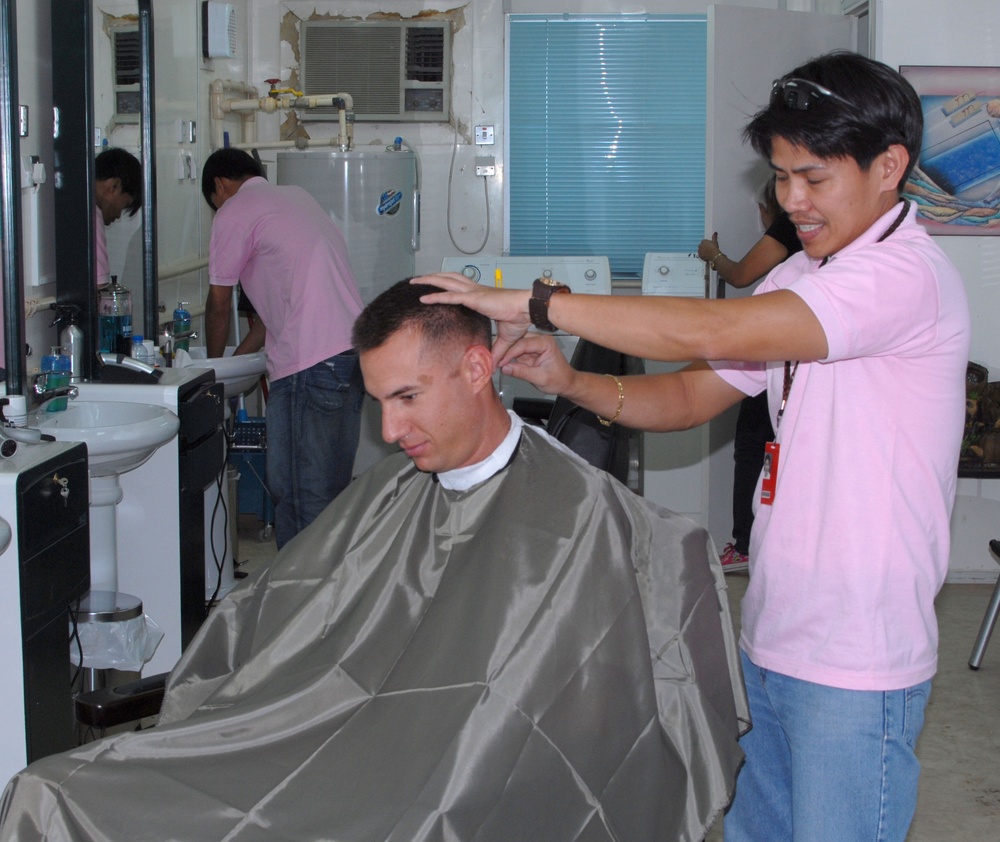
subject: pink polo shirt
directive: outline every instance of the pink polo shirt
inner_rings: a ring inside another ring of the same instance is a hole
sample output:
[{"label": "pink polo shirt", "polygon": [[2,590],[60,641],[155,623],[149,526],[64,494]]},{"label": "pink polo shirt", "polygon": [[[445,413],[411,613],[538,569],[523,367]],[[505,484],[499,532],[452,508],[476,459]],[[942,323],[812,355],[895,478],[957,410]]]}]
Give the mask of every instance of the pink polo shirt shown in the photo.
[{"label": "pink polo shirt", "polygon": [[280,379],[306,369],[323,360],[351,348],[351,328],[362,307],[343,236],[328,214],[302,187],[273,185],[262,178],[251,178],[220,207],[213,220],[209,251],[209,276],[211,285],[232,286],[239,282],[267,328],[268,371],[271,379]]},{"label": "pink polo shirt", "polygon": [[[876,242],[901,212],[900,204],[823,267],[801,252],[774,269],[754,294],[787,288],[802,297],[823,326],[830,350],[826,360],[799,364],[776,436],[781,448],[774,505],[759,504],[759,483],[750,548],[750,581],[742,607],[741,646],[758,666],[815,683],[853,690],[903,689],[931,678],[936,670],[938,635],[934,602],[949,567],[950,526],[965,408],[965,373],[969,354],[970,324],[965,290],[957,269],[916,221],[912,206],[903,224],[883,242]],[[750,395],[767,388],[773,423],[782,397],[784,365],[717,364],[713,367],[725,380]]]},{"label": "pink polo shirt", "polygon": [[110,282],[110,270],[105,227],[103,221],[103,216],[100,208],[95,208],[94,216],[95,234],[94,240],[95,244],[95,265],[96,285],[100,286]]}]

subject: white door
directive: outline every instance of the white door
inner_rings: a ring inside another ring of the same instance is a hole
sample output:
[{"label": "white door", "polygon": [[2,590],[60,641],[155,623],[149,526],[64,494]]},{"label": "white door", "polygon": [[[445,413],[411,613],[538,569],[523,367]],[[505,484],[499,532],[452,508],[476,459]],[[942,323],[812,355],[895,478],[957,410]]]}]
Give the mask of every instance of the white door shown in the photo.
[{"label": "white door", "polygon": [[[742,130],[754,113],[767,104],[773,80],[815,56],[837,49],[856,49],[856,20],[850,16],[756,9],[731,6],[711,6],[708,11],[708,48],[706,161],[706,233],[719,232],[720,244],[727,254],[738,260],[762,234],[754,195],[769,173],[768,166],[742,140]],[[719,549],[732,538],[733,435],[737,410],[733,408],[703,429],[676,434],[647,434],[644,443],[644,496],[690,516],[708,528]],[[647,371],[659,370],[659,364],[647,364]]]}]

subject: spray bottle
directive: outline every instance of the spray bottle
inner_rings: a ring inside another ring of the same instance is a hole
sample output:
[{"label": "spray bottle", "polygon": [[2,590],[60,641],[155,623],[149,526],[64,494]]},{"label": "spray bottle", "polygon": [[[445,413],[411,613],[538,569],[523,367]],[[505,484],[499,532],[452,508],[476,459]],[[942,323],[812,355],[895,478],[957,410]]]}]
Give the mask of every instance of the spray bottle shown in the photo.
[{"label": "spray bottle", "polygon": [[[191,313],[186,308],[189,302],[179,302],[178,306],[173,313],[173,331],[175,336],[187,332],[191,330]],[[174,342],[174,351],[180,350],[189,351],[190,340],[185,338]]]},{"label": "spray bottle", "polygon": [[79,383],[82,378],[83,333],[78,323],[80,309],[74,305],[53,305],[57,311],[57,317],[53,323],[62,325],[59,337],[63,354],[70,359],[71,375],[70,383]]}]

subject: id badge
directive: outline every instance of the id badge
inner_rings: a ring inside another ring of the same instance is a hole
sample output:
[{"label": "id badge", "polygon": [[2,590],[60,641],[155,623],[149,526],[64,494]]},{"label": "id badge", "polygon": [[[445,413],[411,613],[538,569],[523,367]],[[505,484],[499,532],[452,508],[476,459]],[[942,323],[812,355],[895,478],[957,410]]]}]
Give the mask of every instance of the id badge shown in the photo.
[{"label": "id badge", "polygon": [[760,503],[764,505],[772,505],[774,501],[779,464],[780,444],[772,441],[765,444],[765,455],[762,476]]}]

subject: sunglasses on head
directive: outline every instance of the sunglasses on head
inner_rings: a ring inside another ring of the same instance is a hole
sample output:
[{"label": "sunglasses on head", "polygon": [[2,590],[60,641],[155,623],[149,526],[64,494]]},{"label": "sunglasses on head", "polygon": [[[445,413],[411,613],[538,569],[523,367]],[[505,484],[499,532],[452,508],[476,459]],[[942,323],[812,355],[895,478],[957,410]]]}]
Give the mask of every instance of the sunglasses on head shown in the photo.
[{"label": "sunglasses on head", "polygon": [[825,99],[829,99],[851,108],[851,103],[828,89],[814,82],[805,79],[794,77],[787,77],[773,81],[771,96],[771,104],[779,101],[787,108],[795,110],[806,111]]}]

